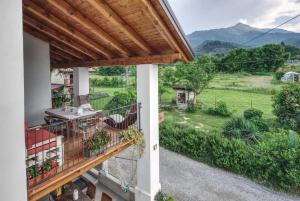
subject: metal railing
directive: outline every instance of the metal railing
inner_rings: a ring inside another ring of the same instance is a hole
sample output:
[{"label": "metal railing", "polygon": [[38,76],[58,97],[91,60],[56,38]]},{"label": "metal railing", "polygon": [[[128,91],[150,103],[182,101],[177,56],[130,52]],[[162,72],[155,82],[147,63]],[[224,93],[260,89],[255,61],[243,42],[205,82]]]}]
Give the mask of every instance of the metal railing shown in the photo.
[{"label": "metal railing", "polygon": [[65,121],[48,116],[47,124],[31,128],[26,127],[25,132],[26,155],[27,177],[28,187],[32,187],[66,170],[90,159],[101,155],[105,153],[123,142],[120,136],[120,132],[127,129],[139,129],[139,112],[140,104],[134,104],[109,110],[99,111],[94,115],[87,117],[74,120]]}]

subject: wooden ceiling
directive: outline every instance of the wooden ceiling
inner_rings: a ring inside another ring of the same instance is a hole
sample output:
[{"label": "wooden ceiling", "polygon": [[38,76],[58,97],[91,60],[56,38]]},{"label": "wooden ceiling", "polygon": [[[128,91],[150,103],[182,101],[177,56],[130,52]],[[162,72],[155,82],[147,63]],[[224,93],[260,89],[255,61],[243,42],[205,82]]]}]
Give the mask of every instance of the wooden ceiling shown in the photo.
[{"label": "wooden ceiling", "polygon": [[165,0],[23,0],[23,17],[24,31],[50,44],[50,48],[51,66],[55,68],[84,67],[126,65],[153,63],[172,63],[179,60],[186,62],[193,59],[193,55],[169,7]]}]

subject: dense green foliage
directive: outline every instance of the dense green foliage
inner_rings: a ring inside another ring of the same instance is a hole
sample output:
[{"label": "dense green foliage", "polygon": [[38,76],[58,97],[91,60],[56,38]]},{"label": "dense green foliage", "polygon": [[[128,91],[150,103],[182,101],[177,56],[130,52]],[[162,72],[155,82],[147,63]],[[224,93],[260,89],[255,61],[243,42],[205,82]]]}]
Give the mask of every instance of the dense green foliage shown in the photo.
[{"label": "dense green foliage", "polygon": [[282,90],[277,94],[273,96],[273,100],[274,114],[276,115],[278,120],[284,127],[292,129],[296,131],[300,132],[300,84],[298,83],[290,83],[282,88]]},{"label": "dense green foliage", "polygon": [[91,85],[94,87],[123,87],[125,84],[125,80],[121,77],[106,77],[102,78],[91,78]]},{"label": "dense green foliage", "polygon": [[260,134],[256,126],[253,122],[243,118],[237,117],[235,117],[224,123],[225,124],[223,130],[223,135],[229,138],[233,138],[242,139],[249,143],[254,143],[260,138]]},{"label": "dense green foliage", "polygon": [[293,144],[287,132],[282,130],[271,133],[266,133],[259,143],[251,144],[247,144],[244,140],[233,138],[227,138],[220,134],[213,132],[209,133],[187,126],[177,124],[167,121],[160,126],[160,145],[171,150],[208,163],[249,177],[256,180],[257,182],[272,186],[279,189],[289,191],[295,191],[300,189],[300,148],[298,135],[293,135]]},{"label": "dense green foliage", "polygon": [[261,119],[263,114],[264,113],[260,110],[255,108],[251,108],[246,110],[245,110],[243,114],[245,119],[250,120],[257,119]]},{"label": "dense green foliage", "polygon": [[103,76],[111,76],[120,75],[124,74],[126,70],[124,69],[126,68],[119,66],[121,67],[104,67],[98,68],[97,67],[96,72],[99,74]]},{"label": "dense green foliage", "polygon": [[157,201],[174,201],[174,198],[170,196],[169,196],[161,191],[159,191],[156,195],[154,200]]},{"label": "dense green foliage", "polygon": [[263,132],[269,131],[269,127],[264,121],[262,117],[263,116],[263,112],[260,110],[255,108],[251,108],[246,110],[245,110],[243,114],[244,114],[244,118],[250,121],[257,127],[258,131]]},{"label": "dense green foliage", "polygon": [[131,91],[125,91],[123,92],[115,92],[114,95],[110,101],[106,104],[104,108],[105,110],[109,110],[116,114],[122,114],[123,116],[124,111],[129,108],[124,108],[124,106],[128,106],[134,103],[135,103],[136,99],[136,94]]},{"label": "dense green foliage", "polygon": [[223,55],[227,53],[232,49],[241,47],[241,45],[229,42],[214,40],[209,40],[205,41],[201,44],[195,47],[194,50],[195,54],[198,55],[206,54],[217,55]]},{"label": "dense green foliage", "polygon": [[216,115],[220,116],[227,117],[231,116],[232,112],[230,112],[225,102],[223,101],[219,101],[217,102],[215,107],[212,107],[208,108],[207,113],[211,115]]},{"label": "dense green foliage", "polygon": [[285,47],[282,45],[268,44],[270,45],[265,45],[261,47],[247,49],[243,48],[239,48],[231,50],[228,54],[221,58],[216,64],[218,70],[224,72],[239,72],[241,71],[253,73],[256,72],[274,72],[285,63],[285,62],[291,55],[285,51]]},{"label": "dense green foliage", "polygon": [[196,94],[193,101],[191,101],[191,106],[196,103],[196,97],[208,86],[209,82],[213,79],[214,75],[215,69],[214,57],[208,56],[209,55],[204,55],[186,64],[181,63],[177,63],[172,67],[164,67],[164,69],[161,69],[159,87],[160,91],[160,95],[167,91],[164,88],[171,87],[173,88],[178,87],[189,89]]}]

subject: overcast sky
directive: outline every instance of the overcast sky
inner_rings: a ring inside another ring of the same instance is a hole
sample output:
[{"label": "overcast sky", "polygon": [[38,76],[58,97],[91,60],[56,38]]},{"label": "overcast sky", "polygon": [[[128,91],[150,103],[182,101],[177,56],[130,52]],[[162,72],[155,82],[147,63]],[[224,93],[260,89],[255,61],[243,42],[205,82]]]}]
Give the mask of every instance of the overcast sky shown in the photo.
[{"label": "overcast sky", "polygon": [[[168,0],[186,34],[192,33],[193,31],[227,27],[234,25],[239,22],[242,22],[260,28],[271,28],[300,13],[300,0]],[[292,31],[300,32],[300,17],[281,28]]]}]

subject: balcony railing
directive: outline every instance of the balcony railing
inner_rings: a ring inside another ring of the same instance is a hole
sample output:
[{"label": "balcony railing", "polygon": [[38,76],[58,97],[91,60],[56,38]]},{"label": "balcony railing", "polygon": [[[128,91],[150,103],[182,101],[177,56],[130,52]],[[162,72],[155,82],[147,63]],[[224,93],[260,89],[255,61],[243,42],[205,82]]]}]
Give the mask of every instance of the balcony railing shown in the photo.
[{"label": "balcony railing", "polygon": [[125,142],[121,139],[120,134],[123,130],[131,128],[135,129],[139,129],[139,103],[126,106],[110,110],[101,110],[95,115],[79,119],[67,121],[58,120],[54,121],[49,125],[44,125],[32,128],[26,128],[25,132],[27,176],[28,188],[33,187],[61,173],[70,168],[104,154],[115,147]]}]

